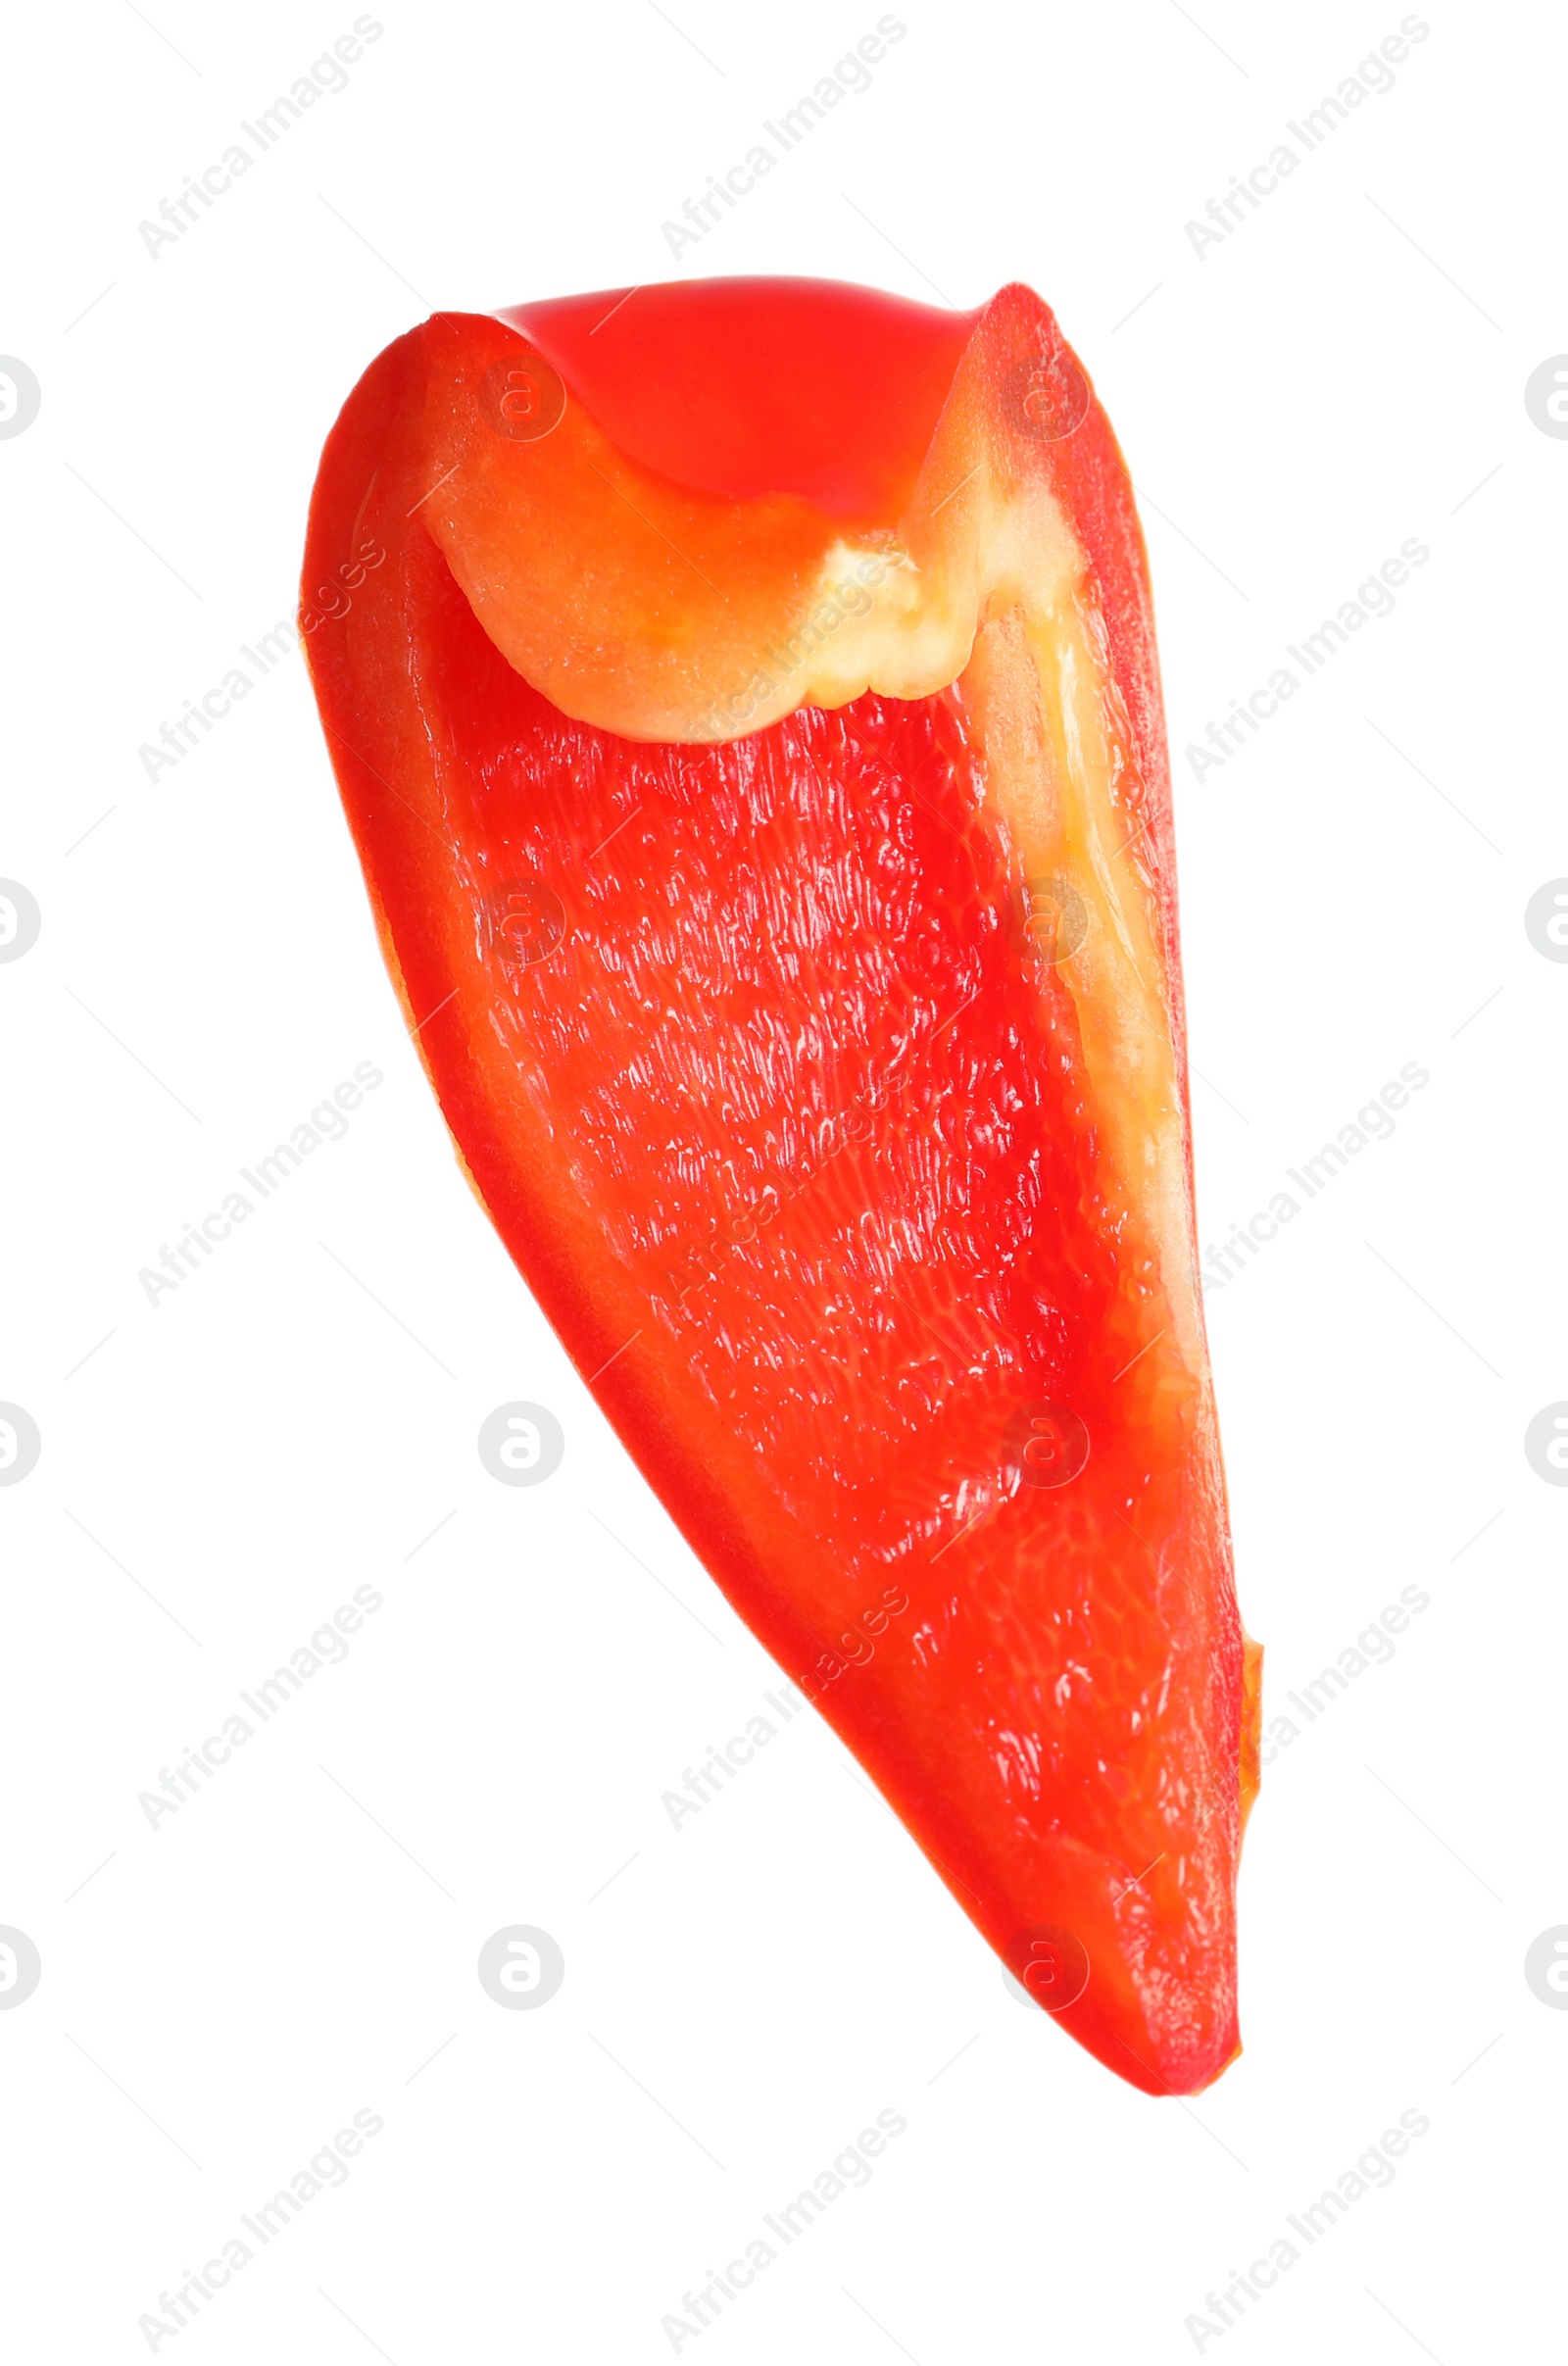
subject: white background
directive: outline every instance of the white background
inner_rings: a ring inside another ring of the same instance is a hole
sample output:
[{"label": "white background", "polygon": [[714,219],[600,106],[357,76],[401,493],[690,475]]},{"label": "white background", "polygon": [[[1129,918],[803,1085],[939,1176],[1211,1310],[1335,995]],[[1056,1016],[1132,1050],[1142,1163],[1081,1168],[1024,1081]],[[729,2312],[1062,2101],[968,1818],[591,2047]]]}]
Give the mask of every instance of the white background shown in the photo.
[{"label": "white background", "polygon": [[[1526,940],[1525,901],[1568,866],[1561,762],[1563,443],[1526,416],[1525,378],[1568,344],[1560,224],[1562,24],[1544,9],[1439,7],[1396,75],[1201,260],[1183,229],[1396,29],[1399,5],[1250,6],[906,7],[906,39],[676,267],[660,229],[873,25],[876,5],[741,9],[393,7],[350,76],[155,261],[136,228],[328,49],[354,15],[285,0],[264,12],[94,0],[13,27],[5,166],[13,252],[0,339],[42,382],[37,422],[1,446],[8,737],[0,870],[37,897],[43,933],[1,976],[9,1127],[1,1392],[41,1425],[38,1467],[1,1495],[6,1843],[0,1913],[42,1950],[38,1991],[0,2022],[12,2354],[32,2361],[145,2357],[140,2317],[364,2107],[385,2121],[353,2167],[157,2354],[220,2361],[667,2358],[661,2318],[888,2106],[907,2132],[684,2356],[959,2366],[997,2357],[1152,2366],[1196,2354],[1186,2318],[1412,2106],[1431,2132],[1205,2355],[1465,2362],[1537,2355],[1560,2320],[1556,2162],[1568,2023],[1525,1985],[1526,1946],[1568,1916],[1560,1735],[1565,1496],[1526,1464],[1525,1423],[1568,1391],[1560,1214],[1564,968]],[[300,660],[292,651],[181,764],[149,781],[136,752],[293,606],[308,489],[330,419],[370,357],[427,311],[738,271],[823,273],[969,307],[1017,276],[1052,302],[1106,401],[1147,505],[1175,762],[1202,1239],[1218,1242],[1409,1060],[1432,1082],[1209,1309],[1247,1620],[1267,1647],[1270,1717],[1408,1584],[1432,1598],[1405,1636],[1268,1767],[1241,1884],[1244,2058],[1193,2106],[1137,2095],[1006,1994],[998,1965],[823,1726],[803,1714],[704,1815],[672,1831],[660,1794],[756,1711],[774,1675],[615,1446],[463,1184],[381,966]],[[352,1647],[156,1832],[136,1799],[362,1584],[385,1597]],[[363,1060],[386,1082],[198,1273],[151,1307],[136,1274]],[[1199,782],[1180,754],[1411,536],[1431,562],[1250,743]],[[557,1411],[567,1454],[547,1486],[502,1489],[475,1456],[479,1420],[518,1397]],[[567,1976],[546,2009],[501,2012],[474,1976],[482,1941],[511,1922],[553,1933]]]}]

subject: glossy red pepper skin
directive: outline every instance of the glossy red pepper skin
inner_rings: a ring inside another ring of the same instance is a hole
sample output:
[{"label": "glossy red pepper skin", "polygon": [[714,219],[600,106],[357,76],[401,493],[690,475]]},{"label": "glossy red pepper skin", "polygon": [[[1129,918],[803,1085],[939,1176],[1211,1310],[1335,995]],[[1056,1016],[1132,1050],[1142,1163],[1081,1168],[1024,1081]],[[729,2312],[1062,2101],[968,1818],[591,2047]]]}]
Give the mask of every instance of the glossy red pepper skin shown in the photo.
[{"label": "glossy red pepper skin", "polygon": [[[1125,468],[1103,415],[1047,308],[1021,288],[965,317],[820,283],[740,280],[434,319],[372,364],[328,439],[312,510],[303,615],[317,694],[389,964],[466,1168],[524,1277],[647,1477],[733,1604],[856,1751],[999,1954],[1083,2045],[1149,2093],[1196,2092],[1236,2052],[1234,1879],[1255,1766],[1256,1667],[1240,1629],[1196,1277],[1168,780],[1146,565]],[[1060,929],[1044,949],[1028,924],[1045,862]]]}]

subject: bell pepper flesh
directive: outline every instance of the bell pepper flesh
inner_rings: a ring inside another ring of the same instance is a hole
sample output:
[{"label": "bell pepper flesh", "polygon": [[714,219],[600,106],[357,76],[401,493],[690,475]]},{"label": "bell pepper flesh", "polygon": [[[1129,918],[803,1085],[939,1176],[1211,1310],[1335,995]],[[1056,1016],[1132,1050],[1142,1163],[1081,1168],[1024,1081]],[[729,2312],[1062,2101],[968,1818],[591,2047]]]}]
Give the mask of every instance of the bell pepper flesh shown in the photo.
[{"label": "bell pepper flesh", "polygon": [[1147,2093],[1196,2093],[1237,2053],[1235,1887],[1241,1832],[1256,1782],[1258,1655],[1240,1627],[1196,1263],[1169,788],[1146,564],[1125,468],[1103,414],[1048,308],[1017,285],[964,316],[824,282],[731,280],[579,297],[490,316],[437,315],[371,365],[330,434],[311,508],[302,614],[315,689],[388,964],[467,1175],[528,1285],[647,1478],[731,1603],[858,1758],[1000,1957],[1076,2040]]}]

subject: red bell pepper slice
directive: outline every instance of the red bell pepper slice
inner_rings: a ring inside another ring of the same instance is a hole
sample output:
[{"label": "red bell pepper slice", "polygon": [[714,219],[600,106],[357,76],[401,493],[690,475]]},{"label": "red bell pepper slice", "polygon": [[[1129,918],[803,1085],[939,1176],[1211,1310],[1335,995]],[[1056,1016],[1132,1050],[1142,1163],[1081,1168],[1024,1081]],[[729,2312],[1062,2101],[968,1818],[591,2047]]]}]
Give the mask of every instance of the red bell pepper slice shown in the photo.
[{"label": "red bell pepper slice", "polygon": [[1240,1628],[1197,1269],[1168,774],[1145,556],[1126,471],[1106,419],[1049,309],[1021,285],[959,315],[826,282],[739,280],[617,291],[488,316],[438,315],[381,354],[328,438],[311,512],[302,616],[320,712],[388,963],[466,1172],[529,1286],[651,1484],[739,1613],[853,1750],[1004,1963],[1084,2046],[1149,2093],[1196,2092],[1236,2054],[1234,1887],[1242,1826],[1256,1779],[1257,1655]]}]

